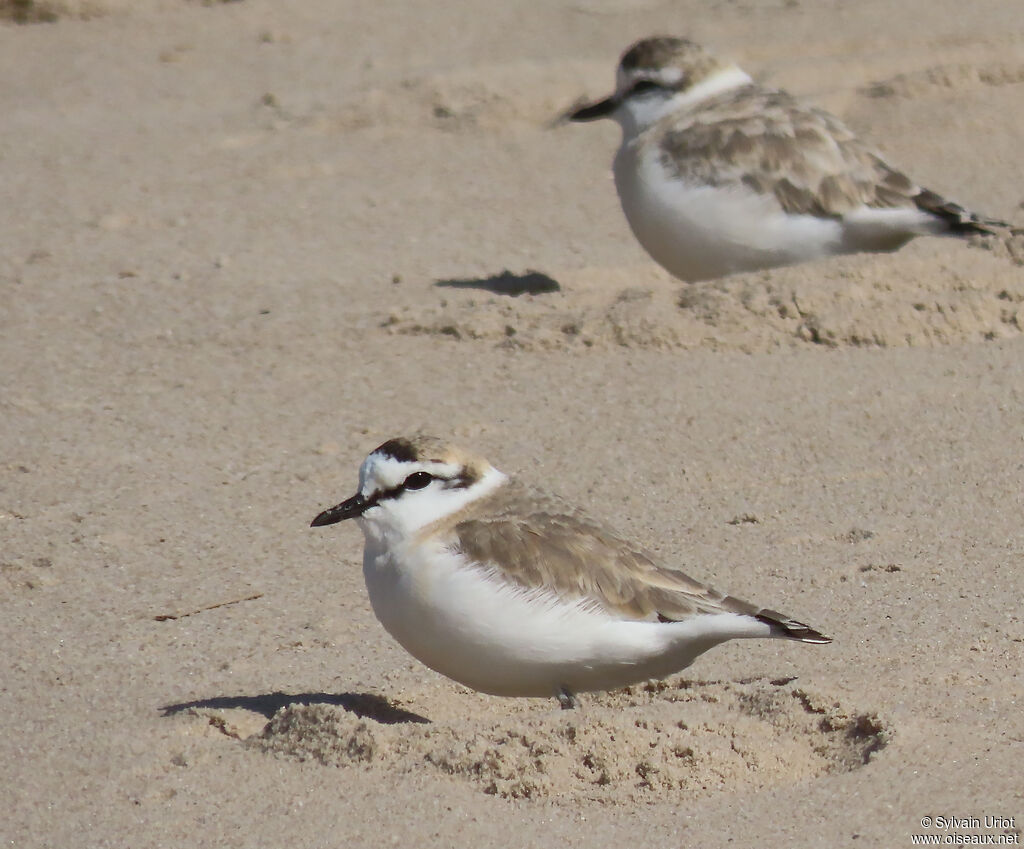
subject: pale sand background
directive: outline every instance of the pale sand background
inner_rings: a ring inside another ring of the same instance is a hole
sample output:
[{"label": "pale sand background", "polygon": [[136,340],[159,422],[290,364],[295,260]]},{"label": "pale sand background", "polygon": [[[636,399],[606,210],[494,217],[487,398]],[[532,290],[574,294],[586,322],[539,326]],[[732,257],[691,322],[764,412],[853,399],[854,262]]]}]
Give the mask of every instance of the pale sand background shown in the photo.
[{"label": "pale sand background", "polygon": [[[387,4],[98,0],[51,4],[57,23],[0,27],[1,366],[0,838],[4,846],[907,846],[923,815],[1024,815],[1023,681],[1024,279],[1021,245],[922,240],[893,256],[856,257],[683,289],[649,262],[627,232],[608,172],[618,132],[612,124],[547,130],[546,122],[582,94],[606,94],[618,53],[638,35],[686,33],[737,57],[746,68],[836,110],[924,183],[990,215],[1021,219],[1024,94],[1024,21],[1013,1],[637,2]],[[361,537],[355,526],[309,531],[311,516],[352,492],[359,459],[384,438],[422,428],[452,436],[580,503],[701,578],[806,620],[836,637],[828,648],[767,641],[722,647],[664,686],[586,699],[583,711],[564,715],[551,702],[490,699],[464,690],[410,660],[371,617],[359,569]],[[561,292],[513,298],[483,289],[489,279],[532,269],[560,282]]]}]

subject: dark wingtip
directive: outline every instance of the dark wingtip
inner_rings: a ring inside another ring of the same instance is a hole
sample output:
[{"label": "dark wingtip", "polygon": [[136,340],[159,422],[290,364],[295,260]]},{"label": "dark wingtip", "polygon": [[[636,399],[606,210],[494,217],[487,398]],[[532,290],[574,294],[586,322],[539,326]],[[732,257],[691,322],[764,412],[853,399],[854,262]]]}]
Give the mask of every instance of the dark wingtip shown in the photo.
[{"label": "dark wingtip", "polygon": [[924,189],[912,198],[918,208],[943,220],[949,228],[949,232],[960,235],[972,235],[977,234],[990,236],[1009,231],[1010,235],[1016,235],[1022,229],[1010,223],[1002,220],[982,217],[928,189]]},{"label": "dark wingtip", "polygon": [[784,627],[787,636],[800,641],[813,644],[831,644],[832,638],[802,623],[787,622]]},{"label": "dark wingtip", "polygon": [[756,615],[757,619],[767,624],[780,636],[813,644],[828,644],[832,642],[832,638],[801,622],[787,618],[773,611],[763,610]]}]

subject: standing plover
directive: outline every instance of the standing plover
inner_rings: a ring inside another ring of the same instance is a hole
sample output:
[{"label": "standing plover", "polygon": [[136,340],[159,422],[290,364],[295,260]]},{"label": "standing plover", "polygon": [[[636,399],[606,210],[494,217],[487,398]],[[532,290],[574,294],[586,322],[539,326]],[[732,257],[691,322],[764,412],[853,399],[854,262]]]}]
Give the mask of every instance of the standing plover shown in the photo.
[{"label": "standing plover", "polygon": [[575,122],[611,117],[621,125],[622,141],[612,166],[622,208],[636,237],[652,258],[681,280],[696,281],[748,270],[787,265],[835,254],[895,250],[917,235],[991,233],[1009,224],[982,218],[920,185],[890,166],[831,113],[802,103],[784,91],[759,86],[744,71],[688,40],[654,36],[637,42],[624,53],[618,66],[616,92],[604,100],[570,110],[564,117]]},{"label": "standing plover", "polygon": [[357,494],[315,517],[312,527],[356,518],[365,536],[363,572],[373,611],[388,632],[411,654],[432,669],[478,691],[502,696],[557,697],[564,708],[573,706],[576,692],[610,689],[669,675],[689,666],[700,654],[729,639],[779,637],[810,643],[828,643],[831,639],[803,623],[719,592],[664,564],[558,499],[537,492],[503,474],[483,459],[430,436],[392,439],[376,448],[361,464]]}]

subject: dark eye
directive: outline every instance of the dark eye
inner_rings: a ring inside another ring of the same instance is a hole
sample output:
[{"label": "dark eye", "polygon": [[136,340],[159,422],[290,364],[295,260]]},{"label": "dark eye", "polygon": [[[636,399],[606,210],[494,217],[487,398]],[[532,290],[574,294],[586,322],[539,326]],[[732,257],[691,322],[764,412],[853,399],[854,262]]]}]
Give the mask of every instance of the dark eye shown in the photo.
[{"label": "dark eye", "polygon": [[659,84],[651,80],[639,80],[632,86],[631,93],[635,94],[648,92],[662,87]]},{"label": "dark eye", "polygon": [[420,471],[408,476],[403,483],[403,488],[407,490],[417,490],[422,489],[429,485],[434,478],[432,475],[426,472]]}]

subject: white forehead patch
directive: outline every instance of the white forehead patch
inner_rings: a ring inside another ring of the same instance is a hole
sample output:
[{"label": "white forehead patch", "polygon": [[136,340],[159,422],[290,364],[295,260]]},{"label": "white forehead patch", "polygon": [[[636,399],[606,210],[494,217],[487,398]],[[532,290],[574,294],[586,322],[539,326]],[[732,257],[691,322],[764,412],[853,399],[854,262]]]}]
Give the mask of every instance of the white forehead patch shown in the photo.
[{"label": "white forehead patch", "polygon": [[457,476],[462,468],[457,464],[426,461],[417,461],[399,460],[387,454],[373,452],[366,458],[360,468],[359,479],[359,491],[364,497],[376,492],[386,491],[400,486],[409,475],[417,471],[426,471],[439,477],[449,478]]}]

